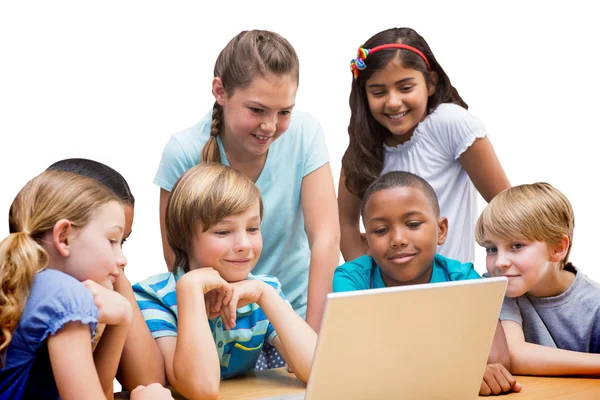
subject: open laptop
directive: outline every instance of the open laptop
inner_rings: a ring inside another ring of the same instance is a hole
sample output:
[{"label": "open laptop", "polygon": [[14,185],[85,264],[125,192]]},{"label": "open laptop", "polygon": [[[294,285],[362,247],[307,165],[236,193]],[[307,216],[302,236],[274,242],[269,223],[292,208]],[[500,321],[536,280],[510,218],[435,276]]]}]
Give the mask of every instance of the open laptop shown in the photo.
[{"label": "open laptop", "polygon": [[267,399],[397,399],[401,398],[420,399],[473,399],[477,398],[507,284],[507,278],[482,279],[429,284],[329,294],[306,393],[271,397]]}]

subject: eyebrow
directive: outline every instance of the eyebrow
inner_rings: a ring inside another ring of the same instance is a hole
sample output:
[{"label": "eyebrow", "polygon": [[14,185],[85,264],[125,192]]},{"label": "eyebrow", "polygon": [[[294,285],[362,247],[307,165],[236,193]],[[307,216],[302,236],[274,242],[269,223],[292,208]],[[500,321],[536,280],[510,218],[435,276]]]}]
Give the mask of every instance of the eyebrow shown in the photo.
[{"label": "eyebrow", "polygon": [[[222,224],[233,223],[233,220],[225,218],[217,222],[215,225]],[[257,215],[249,219],[249,221],[260,221],[260,216]]]},{"label": "eyebrow", "polygon": [[[417,215],[424,216],[426,215],[423,212],[419,211],[410,211],[408,212],[403,214],[402,217],[404,219]],[[375,222],[380,221],[384,222],[388,220],[387,218],[381,217],[374,217],[376,218],[372,218],[367,222]]]},{"label": "eyebrow", "polygon": [[122,232],[124,231],[124,227],[120,225],[113,225],[115,226],[111,227],[111,229],[115,229],[115,228]]},{"label": "eyebrow", "polygon": [[[271,108],[257,101],[251,100],[248,103],[252,104],[264,109],[271,110]],[[296,105],[294,104],[291,105],[286,107],[281,108],[283,109],[281,110],[287,110],[292,108]]]},{"label": "eyebrow", "polygon": [[[394,85],[401,84],[399,83],[404,83],[411,80],[415,80],[415,78],[413,77],[406,77],[408,78],[404,78],[394,83]],[[366,87],[368,88],[385,87],[385,85],[383,84],[371,84]]]}]

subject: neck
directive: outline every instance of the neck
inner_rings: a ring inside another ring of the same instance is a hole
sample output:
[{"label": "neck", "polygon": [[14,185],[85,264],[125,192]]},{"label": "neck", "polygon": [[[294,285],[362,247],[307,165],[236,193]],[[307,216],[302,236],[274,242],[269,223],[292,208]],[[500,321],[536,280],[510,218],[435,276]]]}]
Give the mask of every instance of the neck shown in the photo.
[{"label": "neck", "polygon": [[226,134],[222,134],[221,139],[228,161],[231,167],[239,171],[254,182],[257,180],[261,173],[266,161],[267,153],[257,155],[249,153],[243,149],[235,139],[230,139],[231,136]]},{"label": "neck", "polygon": [[533,296],[542,298],[545,297],[555,297],[567,291],[571,286],[575,278],[575,274],[560,268],[559,268],[557,263],[553,263],[549,268],[548,272],[545,275],[534,287],[530,289],[527,293]]}]

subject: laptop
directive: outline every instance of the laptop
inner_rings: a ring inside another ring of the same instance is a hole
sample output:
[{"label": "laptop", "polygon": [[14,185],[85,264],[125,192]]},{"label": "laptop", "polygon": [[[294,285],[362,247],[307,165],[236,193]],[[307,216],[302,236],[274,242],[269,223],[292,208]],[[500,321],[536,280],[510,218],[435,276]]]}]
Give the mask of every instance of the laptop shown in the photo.
[{"label": "laptop", "polygon": [[269,397],[263,400],[322,399],[477,399],[508,280],[502,277],[338,293],[328,294],[320,333],[306,393]]}]

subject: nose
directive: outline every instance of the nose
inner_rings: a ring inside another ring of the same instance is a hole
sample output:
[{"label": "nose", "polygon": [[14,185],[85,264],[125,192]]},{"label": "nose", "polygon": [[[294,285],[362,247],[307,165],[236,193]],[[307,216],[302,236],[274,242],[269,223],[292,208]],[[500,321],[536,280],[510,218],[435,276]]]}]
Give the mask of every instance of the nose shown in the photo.
[{"label": "nose", "polygon": [[403,228],[397,228],[391,230],[390,245],[390,247],[399,247],[406,246],[407,242],[407,238]]},{"label": "nose", "polygon": [[125,267],[127,264],[127,259],[124,254],[122,250],[119,248],[116,261],[117,263],[117,267],[122,268],[120,269],[125,268]]},{"label": "nose", "polygon": [[396,91],[391,91],[387,99],[386,104],[387,108],[392,109],[399,109],[401,108],[403,103],[402,94]]},{"label": "nose", "polygon": [[251,246],[251,244],[247,234],[245,232],[239,235],[238,235],[234,244],[234,251],[237,252],[245,252],[250,250]]},{"label": "nose", "polygon": [[494,264],[495,268],[500,269],[506,269],[510,267],[511,266],[511,262],[509,257],[504,252],[500,251],[498,251]]},{"label": "nose", "polygon": [[266,116],[260,126],[261,131],[269,135],[275,133],[277,126],[277,113],[276,113],[272,116]]}]

